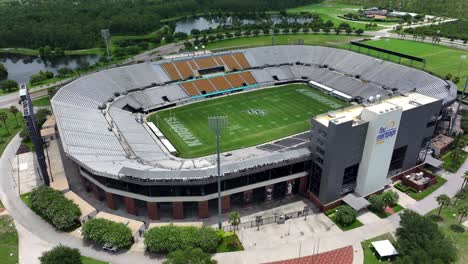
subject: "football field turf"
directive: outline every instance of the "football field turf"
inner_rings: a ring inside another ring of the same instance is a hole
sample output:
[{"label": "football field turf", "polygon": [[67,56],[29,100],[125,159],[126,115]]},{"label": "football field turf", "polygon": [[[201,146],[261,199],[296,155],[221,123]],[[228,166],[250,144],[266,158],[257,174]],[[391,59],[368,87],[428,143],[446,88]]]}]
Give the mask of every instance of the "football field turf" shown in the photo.
[{"label": "football field turf", "polygon": [[291,84],[282,86],[242,93],[195,103],[169,110],[163,110],[152,115],[147,119],[156,125],[177,149],[179,156],[189,158],[198,157],[214,153],[216,148],[215,133],[208,127],[208,116],[228,116],[228,125],[221,136],[221,148],[222,152],[256,145],[305,131],[311,128],[309,120],[312,116],[345,107],[346,103],[322,93],[304,84]]}]

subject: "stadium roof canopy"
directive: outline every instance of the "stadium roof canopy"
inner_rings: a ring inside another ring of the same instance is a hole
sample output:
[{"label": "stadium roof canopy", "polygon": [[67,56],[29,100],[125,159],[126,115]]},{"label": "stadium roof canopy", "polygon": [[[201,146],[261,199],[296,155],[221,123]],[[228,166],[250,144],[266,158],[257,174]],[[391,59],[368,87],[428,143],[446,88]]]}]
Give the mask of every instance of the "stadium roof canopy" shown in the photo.
[{"label": "stadium roof canopy", "polygon": [[[66,85],[58,91],[51,101],[65,153],[82,167],[98,175],[115,178],[131,176],[143,179],[180,180],[208,177],[212,177],[215,166],[214,160],[211,156],[192,159],[183,159],[171,156],[144,124],[138,121],[139,117],[126,109],[132,109],[146,112],[178,103],[188,103],[195,100],[187,91],[170,77],[162,65],[172,61],[148,62],[105,70],[82,77]],[[333,88],[339,94],[344,94],[354,99],[360,98],[364,101],[372,96],[378,95],[383,98],[414,91],[442,100],[445,104],[453,101],[456,96],[456,86],[422,71],[393,63],[384,61],[346,50],[315,46],[273,46],[247,49],[235,52],[242,53],[250,67],[244,70],[250,72],[259,87],[271,86],[278,82],[311,80],[324,86]],[[264,150],[253,147],[232,152],[232,156],[224,158],[223,172],[227,174],[289,160],[303,159],[309,155],[307,148],[290,147],[275,151]],[[220,56],[232,53],[231,52],[203,55],[200,57]],[[177,59],[178,61],[191,60],[191,57]]]}]

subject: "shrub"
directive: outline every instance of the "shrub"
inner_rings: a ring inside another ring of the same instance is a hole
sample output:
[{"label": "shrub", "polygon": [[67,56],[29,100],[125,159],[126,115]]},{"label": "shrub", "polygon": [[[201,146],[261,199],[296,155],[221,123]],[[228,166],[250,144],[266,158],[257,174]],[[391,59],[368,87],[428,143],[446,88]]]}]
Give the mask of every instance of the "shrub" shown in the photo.
[{"label": "shrub", "polygon": [[460,233],[464,233],[465,230],[463,226],[459,224],[452,224],[451,226],[450,224],[450,228],[453,232]]},{"label": "shrub", "polygon": [[100,245],[109,244],[118,248],[126,248],[130,246],[133,242],[131,231],[127,226],[121,223],[117,223],[109,220],[103,219],[95,218],[86,222],[83,227],[82,232],[84,239],[90,240]]},{"label": "shrub", "polygon": [[78,249],[75,249],[61,245],[55,247],[51,250],[43,253],[41,257],[39,259],[41,264],[82,264],[81,257],[81,255]]},{"label": "shrub", "polygon": [[351,207],[346,205],[342,205],[337,208],[336,216],[336,221],[343,226],[347,226],[351,224],[355,221],[357,216],[357,212],[352,208]]},{"label": "shrub", "polygon": [[390,206],[392,207],[398,203],[399,197],[397,193],[393,191],[387,191],[382,194],[382,199],[385,204],[385,206]]},{"label": "shrub", "polygon": [[70,200],[69,200],[60,192],[52,189],[46,186],[41,186],[32,190],[30,197],[31,209],[36,213],[55,227],[60,230],[69,230],[75,227],[79,224],[79,218],[81,214],[79,207]]},{"label": "shrub", "polygon": [[189,248],[200,248],[206,252],[215,252],[221,240],[214,229],[207,227],[198,228],[194,227],[182,227],[171,225],[160,227],[150,229],[149,231],[145,233],[145,238],[144,242],[146,247],[149,252],[158,253],[167,253],[178,250],[183,250]]},{"label": "shrub", "polygon": [[430,215],[429,218],[435,222],[439,222],[443,221],[443,218],[441,216],[435,215]]},{"label": "shrub", "polygon": [[385,205],[385,203],[381,195],[371,195],[368,200],[370,204],[369,207],[370,210],[376,212],[382,212]]}]

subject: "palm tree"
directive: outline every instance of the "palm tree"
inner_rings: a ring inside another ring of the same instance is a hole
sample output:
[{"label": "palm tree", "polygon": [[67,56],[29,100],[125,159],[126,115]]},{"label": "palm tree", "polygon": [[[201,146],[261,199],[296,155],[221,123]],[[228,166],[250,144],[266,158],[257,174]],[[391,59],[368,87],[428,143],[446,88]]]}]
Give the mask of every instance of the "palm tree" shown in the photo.
[{"label": "palm tree", "polygon": [[13,105],[9,108],[9,112],[15,117],[16,124],[18,128],[19,126],[19,124],[17,118],[17,114],[19,111],[17,107]]},{"label": "palm tree", "polygon": [[234,233],[238,226],[241,222],[241,220],[239,212],[235,211],[234,211],[229,214],[229,222],[233,227],[234,225]]},{"label": "palm tree", "polygon": [[455,195],[455,199],[453,204],[455,207],[458,201],[459,200],[464,198],[464,193],[462,192],[460,192]]},{"label": "palm tree", "polygon": [[447,195],[443,194],[438,196],[437,195],[436,200],[440,206],[439,208],[438,215],[439,217],[443,206],[449,205],[450,203],[450,199]]},{"label": "palm tree", "polygon": [[466,206],[459,207],[457,210],[458,215],[459,213],[460,219],[460,225],[462,222],[464,217],[468,215],[468,206],[464,205]]},{"label": "palm tree", "polygon": [[4,125],[6,130],[7,130],[7,135],[11,135],[10,134],[9,130],[6,124],[6,120],[8,119],[8,114],[5,112],[0,112],[0,121],[2,121]]},{"label": "palm tree", "polygon": [[464,174],[464,180],[462,184],[462,188],[466,185],[468,184],[468,172],[467,170]]}]

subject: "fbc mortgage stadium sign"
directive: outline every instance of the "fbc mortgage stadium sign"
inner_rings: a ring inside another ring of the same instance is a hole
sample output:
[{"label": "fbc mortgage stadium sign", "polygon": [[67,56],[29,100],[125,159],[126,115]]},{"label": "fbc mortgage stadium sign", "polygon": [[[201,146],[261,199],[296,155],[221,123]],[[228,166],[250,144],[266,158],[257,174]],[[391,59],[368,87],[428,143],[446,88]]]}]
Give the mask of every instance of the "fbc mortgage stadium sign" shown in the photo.
[{"label": "fbc mortgage stadium sign", "polygon": [[384,127],[380,127],[379,131],[376,138],[376,144],[381,144],[385,142],[386,140],[395,136],[397,132],[397,128],[395,124],[395,121],[389,121]]}]

